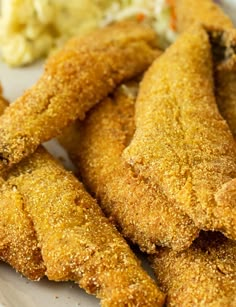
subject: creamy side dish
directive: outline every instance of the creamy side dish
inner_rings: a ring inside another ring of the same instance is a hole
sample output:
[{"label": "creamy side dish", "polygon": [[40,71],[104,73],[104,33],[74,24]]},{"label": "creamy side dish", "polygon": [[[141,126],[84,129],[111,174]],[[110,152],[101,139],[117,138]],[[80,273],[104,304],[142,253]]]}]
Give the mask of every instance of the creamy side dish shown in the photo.
[{"label": "creamy side dish", "polygon": [[5,62],[12,66],[26,65],[41,57],[46,55],[52,50],[59,47],[71,36],[85,34],[92,30],[106,25],[112,22],[132,17],[142,21],[144,19],[152,25],[165,41],[173,41],[175,34],[173,30],[170,26],[171,20],[170,9],[166,0],[122,0],[118,1],[102,0],[88,0],[84,1],[72,0],[68,1],[60,0],[2,0],[1,5],[0,28],[0,44],[2,57]]}]

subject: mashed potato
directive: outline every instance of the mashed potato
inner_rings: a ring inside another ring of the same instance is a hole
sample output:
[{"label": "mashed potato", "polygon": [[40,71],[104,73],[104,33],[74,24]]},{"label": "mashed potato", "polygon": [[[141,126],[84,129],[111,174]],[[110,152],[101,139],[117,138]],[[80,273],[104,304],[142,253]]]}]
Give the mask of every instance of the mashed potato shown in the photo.
[{"label": "mashed potato", "polygon": [[0,29],[0,38],[1,52],[3,60],[12,66],[26,65],[39,58],[46,55],[53,49],[57,48],[67,40],[70,36],[85,34],[95,28],[103,26],[114,21],[132,17],[140,19],[145,19],[152,24],[159,34],[169,41],[174,40],[174,31],[169,27],[170,19],[170,11],[165,0],[122,0],[118,1],[102,0],[34,0],[1,0],[1,6]]}]

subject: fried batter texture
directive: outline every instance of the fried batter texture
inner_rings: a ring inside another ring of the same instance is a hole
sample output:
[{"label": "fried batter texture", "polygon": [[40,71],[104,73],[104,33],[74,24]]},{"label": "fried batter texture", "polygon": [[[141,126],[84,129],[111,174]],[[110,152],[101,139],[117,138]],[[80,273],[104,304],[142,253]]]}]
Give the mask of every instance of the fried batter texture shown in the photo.
[{"label": "fried batter texture", "polygon": [[1,84],[0,85],[0,114],[1,116],[3,112],[8,105],[8,102],[7,101],[3,96]]},{"label": "fried batter texture", "polygon": [[214,57],[216,62],[215,73],[216,89],[217,103],[222,116],[226,119],[233,134],[236,138],[236,31],[232,22],[229,17],[224,14],[220,7],[211,0],[175,0],[175,12],[177,20],[177,28],[179,32],[182,32],[189,28],[193,23],[200,23],[204,25],[210,35],[213,48]]},{"label": "fried batter texture", "polygon": [[236,69],[231,71],[224,70],[220,70],[216,72],[216,86],[217,98],[217,102],[219,109],[219,110],[222,115],[227,121],[232,132],[234,136],[235,139],[236,137]]},{"label": "fried batter texture", "polygon": [[38,82],[11,105],[0,119],[0,169],[17,163],[24,157],[34,152],[39,144],[52,138],[59,134],[64,127],[77,118],[83,119],[86,112],[95,104],[105,97],[120,83],[145,70],[159,53],[155,50],[156,38],[155,32],[146,25],[132,22],[124,22],[96,31],[92,34],[82,38],[75,38],[70,40],[63,49],[51,57],[46,64],[45,70]]},{"label": "fried batter texture", "polygon": [[81,183],[75,179],[73,175],[63,170],[46,151],[40,148],[29,160],[25,160],[10,173],[7,179],[7,183],[15,186],[24,199],[24,207],[32,220],[36,231],[44,262],[47,269],[46,274],[49,279],[58,281],[65,280],[74,280],[89,293],[93,293],[102,299],[103,306],[119,306],[123,305],[138,306],[162,306],[164,296],[157,288],[152,280],[141,268],[138,261],[124,240],[103,215],[98,205],[84,189]]},{"label": "fried batter texture", "polygon": [[111,97],[106,99],[90,111],[87,115],[86,119],[81,123],[78,122],[66,130],[59,140],[68,151],[73,161],[79,168],[84,183],[91,193],[96,197],[104,212],[118,227],[121,231],[123,235],[134,243],[137,243],[142,250],[151,253],[156,252],[156,245],[167,246],[179,250],[187,248],[198,234],[198,230],[195,226],[193,222],[188,216],[178,209],[174,202],[168,200],[159,187],[154,187],[150,184],[146,183],[142,178],[135,176],[131,170],[124,162],[121,157],[123,151],[132,138],[135,129],[134,122],[134,105],[138,88],[138,84],[134,82],[121,86]]},{"label": "fried batter texture", "polygon": [[178,252],[168,249],[163,249],[150,259],[159,283],[164,291],[168,292],[166,304],[168,306],[180,307],[184,306],[188,307],[193,306],[206,307],[219,307],[223,306],[228,307],[232,307],[236,305],[236,242],[228,239],[219,233],[206,233],[202,232],[199,237],[190,248],[182,252]]},{"label": "fried batter texture", "polygon": [[180,32],[182,32],[189,28],[189,27],[195,23],[200,23],[210,30],[211,29],[226,29],[233,28],[232,22],[230,19],[214,1],[210,0],[174,0],[174,8],[175,10],[177,30]]},{"label": "fried batter texture", "polygon": [[151,65],[142,82],[136,105],[136,130],[130,145],[123,151],[123,157],[135,174],[161,187],[170,201],[176,201],[180,209],[190,216],[198,228],[205,230],[219,230],[231,239],[236,239],[236,145],[228,126],[219,114],[215,100],[212,67],[211,48],[207,33],[200,25],[196,25],[182,34],[172,46]]},{"label": "fried batter texture", "polygon": [[[18,196],[20,200],[20,207],[25,216],[17,215],[20,220],[20,225],[26,222],[25,215],[30,219],[30,231],[36,234],[48,278],[55,281],[64,281],[71,280],[76,282],[89,293],[95,294],[101,300],[102,306],[162,306],[165,297],[156,286],[154,282],[140,266],[139,262],[125,241],[103,215],[98,205],[84,189],[81,183],[71,174],[63,169],[41,146],[35,153],[11,170],[4,178],[6,183],[2,185],[0,192],[0,199],[5,198],[6,202],[11,201],[10,207],[0,206],[8,216],[18,209],[18,203],[14,200]],[[16,234],[5,224],[5,231],[8,235],[8,239],[14,242],[14,238],[10,237]],[[21,247],[17,245],[13,256],[17,261]],[[29,247],[22,242],[25,249]],[[11,198],[12,194],[16,197]]]},{"label": "fried batter texture", "polygon": [[23,275],[32,280],[38,280],[44,276],[46,268],[43,262],[36,234],[33,227],[32,221],[24,210],[24,202],[20,193],[18,193],[14,185],[9,185],[5,184],[0,189],[0,260],[8,263]]},{"label": "fried batter texture", "polygon": [[[0,260],[8,263],[18,271],[31,280],[38,280],[44,276],[45,272],[45,267],[41,256],[41,252],[38,246],[37,238],[31,221],[23,209],[24,205],[21,195],[16,191],[15,186],[4,184],[4,180],[0,177],[0,231]],[[0,114],[2,114],[8,103],[4,98],[0,96]]]}]

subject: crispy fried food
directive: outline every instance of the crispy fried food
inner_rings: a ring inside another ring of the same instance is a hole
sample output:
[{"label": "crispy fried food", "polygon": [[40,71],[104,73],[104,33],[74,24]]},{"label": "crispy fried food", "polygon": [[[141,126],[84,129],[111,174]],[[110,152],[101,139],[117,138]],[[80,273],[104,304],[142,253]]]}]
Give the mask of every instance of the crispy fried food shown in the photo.
[{"label": "crispy fried food", "polygon": [[5,184],[0,189],[0,259],[8,263],[23,275],[32,280],[38,280],[44,276],[45,272],[45,267],[42,258],[40,249],[38,246],[38,241],[33,226],[32,221],[24,210],[24,202],[20,193],[18,193],[14,185],[9,185]]},{"label": "crispy fried food", "polygon": [[[70,173],[65,170],[41,147],[32,155],[13,168],[4,178],[6,182],[0,191],[0,198],[5,197],[7,201],[9,196],[8,186],[21,200],[21,208],[31,221],[31,230],[36,233],[46,270],[46,274],[50,280],[61,281],[73,280],[88,292],[94,294],[102,300],[102,306],[162,306],[165,296],[159,291],[154,282],[140,266],[138,261],[124,240],[103,215],[98,205],[84,189],[81,183]],[[10,207],[9,215],[13,211]],[[4,208],[7,213],[8,208]]]},{"label": "crispy fried food", "polygon": [[174,0],[174,6],[176,18],[177,23],[176,23],[178,32],[184,32],[190,26],[195,23],[201,23],[209,29],[216,29],[223,28],[221,29],[233,28],[232,22],[230,19],[214,1],[210,0]]},{"label": "crispy fried food", "polygon": [[164,291],[168,291],[167,300],[167,306],[184,306],[188,307],[192,306],[227,307],[232,307],[236,305],[236,242],[228,239],[219,233],[201,233],[199,237],[190,248],[182,252],[178,252],[168,249],[163,249],[151,258],[154,270],[159,283]]},{"label": "crispy fried food", "polygon": [[1,116],[3,112],[8,105],[8,103],[6,99],[2,96],[2,88],[0,83],[0,114]]},{"label": "crispy fried food", "polygon": [[[8,263],[25,276],[32,280],[38,280],[44,276],[45,272],[45,267],[43,263],[40,250],[38,246],[38,242],[32,224],[32,222],[24,211],[23,207],[24,205],[21,195],[17,192],[14,185],[9,185],[1,186],[4,184],[4,180],[0,177],[0,199],[0,259]],[[0,115],[8,104],[4,98],[0,96]],[[0,89],[0,95],[1,93],[1,87]]]},{"label": "crispy fried food", "polygon": [[124,149],[132,138],[135,129],[134,122],[134,104],[138,87],[138,83],[129,83],[120,87],[114,94],[112,98],[107,98],[101,103],[89,112],[86,118],[81,124],[78,122],[64,132],[64,135],[60,137],[60,141],[68,151],[72,159],[79,168],[83,181],[98,201],[106,215],[118,226],[124,236],[133,242],[138,244],[142,250],[151,253],[155,252],[157,245],[167,246],[178,250],[187,248],[198,234],[198,230],[195,226],[190,218],[175,206],[174,202],[168,201],[162,192],[159,187],[153,187],[140,178],[134,175],[130,168],[122,161],[121,156]]},{"label": "crispy fried food", "polygon": [[219,114],[215,101],[212,68],[211,48],[206,30],[197,25],[182,34],[176,42],[161,56],[155,61],[146,73],[142,82],[136,105],[136,131],[130,145],[123,151],[123,157],[129,164],[135,174],[161,187],[170,201],[176,201],[180,209],[190,216],[198,228],[205,230],[221,230],[228,238],[236,239],[236,145],[228,126]]},{"label": "crispy fried food", "polygon": [[227,121],[232,132],[234,136],[235,139],[236,137],[236,70],[228,71],[224,70],[220,70],[216,72],[216,86],[217,98],[217,102],[220,112],[222,115]]},{"label": "crispy fried food", "polygon": [[226,119],[233,134],[236,138],[236,31],[232,22],[229,17],[224,14],[220,7],[211,0],[175,0],[175,11],[177,19],[177,28],[179,32],[182,32],[190,27],[192,24],[197,22],[203,24],[207,29],[210,36],[213,47],[213,52],[216,65],[215,77],[216,83],[216,87],[217,103],[222,116]]},{"label": "crispy fried food", "polygon": [[124,80],[131,78],[135,75],[144,71],[157,55],[154,46],[156,42],[155,32],[145,25],[132,22],[124,22],[97,31],[87,37],[71,39],[63,49],[49,59],[46,65],[44,73],[37,83],[11,105],[0,119],[0,169],[18,162],[24,157],[35,151],[39,144],[59,134],[64,127],[77,118],[83,119],[85,114],[93,105],[101,100],[119,84]]}]

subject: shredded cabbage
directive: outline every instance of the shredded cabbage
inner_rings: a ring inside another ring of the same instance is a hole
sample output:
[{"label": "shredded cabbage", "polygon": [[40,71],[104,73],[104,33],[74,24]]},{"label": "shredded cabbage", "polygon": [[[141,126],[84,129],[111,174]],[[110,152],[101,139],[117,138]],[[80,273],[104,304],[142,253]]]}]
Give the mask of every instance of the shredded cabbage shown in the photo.
[{"label": "shredded cabbage", "polygon": [[95,28],[102,27],[112,22],[130,18],[144,19],[146,22],[150,23],[162,39],[163,44],[171,42],[175,39],[175,32],[170,26],[170,21],[171,17],[170,10],[165,0],[119,0],[115,1],[105,0],[88,0],[84,1],[74,0],[67,1],[63,0],[2,0],[1,5],[0,28],[0,41],[2,58],[10,65],[15,66],[28,64],[37,59],[48,54],[51,50],[61,46],[70,36],[85,34]]}]

